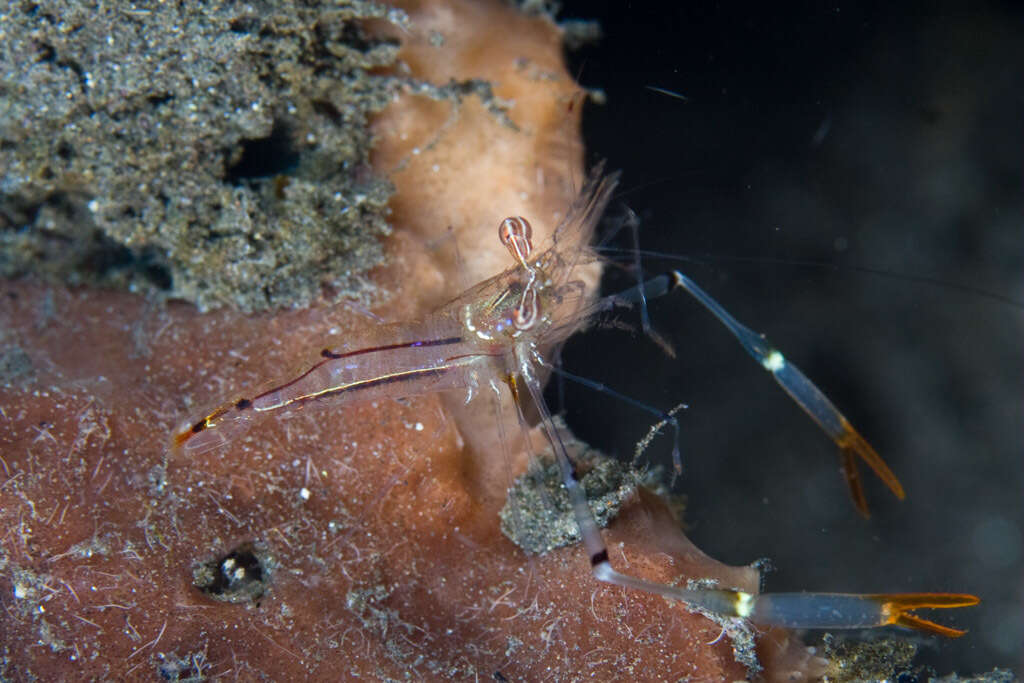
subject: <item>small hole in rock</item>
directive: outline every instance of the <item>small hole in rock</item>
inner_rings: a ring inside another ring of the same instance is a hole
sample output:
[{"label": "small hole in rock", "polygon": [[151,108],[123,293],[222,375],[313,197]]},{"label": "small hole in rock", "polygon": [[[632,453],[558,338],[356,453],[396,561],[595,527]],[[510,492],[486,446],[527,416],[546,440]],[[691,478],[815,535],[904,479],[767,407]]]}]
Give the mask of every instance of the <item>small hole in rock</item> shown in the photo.
[{"label": "small hole in rock", "polygon": [[270,556],[264,549],[251,544],[244,544],[222,556],[196,565],[193,569],[193,585],[213,599],[225,602],[240,603],[258,600],[265,592],[270,576],[269,568]]},{"label": "small hole in rock", "polygon": [[248,180],[260,179],[287,173],[295,167],[300,156],[293,146],[289,132],[284,124],[275,124],[269,136],[262,138],[242,141],[241,153],[237,161],[227,169],[226,181],[237,186]]}]

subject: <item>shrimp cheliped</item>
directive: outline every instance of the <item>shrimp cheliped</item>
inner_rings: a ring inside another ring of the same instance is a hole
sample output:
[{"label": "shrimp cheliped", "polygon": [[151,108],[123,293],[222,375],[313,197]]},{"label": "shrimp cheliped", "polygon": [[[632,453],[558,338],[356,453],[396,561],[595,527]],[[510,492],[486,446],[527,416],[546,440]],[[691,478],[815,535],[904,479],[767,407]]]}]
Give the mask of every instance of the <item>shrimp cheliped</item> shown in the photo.
[{"label": "shrimp cheliped", "polygon": [[[905,496],[899,480],[869,444],[855,430],[826,396],[762,337],[741,324],[686,275],[675,271],[652,279],[628,292],[599,299],[588,297],[586,287],[572,277],[576,266],[593,257],[587,250],[564,245],[587,243],[616,183],[616,175],[604,176],[599,167],[590,177],[546,248],[535,251],[530,223],[524,217],[508,217],[499,225],[499,237],[515,261],[509,269],[472,287],[423,320],[375,327],[371,345],[322,350],[317,362],[297,376],[260,393],[238,396],[175,434],[172,447],[190,456],[225,445],[247,428],[255,416],[320,403],[340,403],[404,397],[448,390],[464,390],[468,403],[483,390],[501,391],[507,385],[516,401],[532,400],[554,454],[596,579],[623,587],[658,594],[723,616],[745,618],[757,624],[829,629],[860,629],[895,624],[945,636],[960,636],[963,632],[914,615],[915,609],[963,607],[977,604],[979,598],[968,594],[930,593],[886,594],[796,593],[751,593],[728,589],[689,589],[654,582],[615,571],[560,433],[543,398],[542,379],[546,353],[582,327],[598,313],[679,288],[691,294],[735,335],[740,343],[839,446],[844,474],[857,510],[867,516],[867,504],[857,470],[857,459],[863,460],[900,500]],[[663,414],[664,421],[675,424],[671,415]],[[672,454],[679,469],[678,448]]]}]

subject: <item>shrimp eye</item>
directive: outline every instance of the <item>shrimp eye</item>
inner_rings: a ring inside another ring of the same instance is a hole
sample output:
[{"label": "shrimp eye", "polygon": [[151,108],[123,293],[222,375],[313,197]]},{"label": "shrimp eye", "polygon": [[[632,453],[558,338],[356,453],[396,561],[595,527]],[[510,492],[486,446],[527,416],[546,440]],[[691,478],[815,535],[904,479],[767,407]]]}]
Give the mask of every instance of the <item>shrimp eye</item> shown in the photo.
[{"label": "shrimp eye", "polygon": [[532,226],[526,219],[520,216],[505,218],[499,226],[499,237],[503,244],[507,245],[514,239],[522,239],[529,243],[532,238]]},{"label": "shrimp eye", "polygon": [[525,265],[525,261],[532,252],[532,228],[530,224],[525,218],[516,216],[504,219],[499,225],[498,234],[501,241],[518,262]]},{"label": "shrimp eye", "polygon": [[517,329],[523,331],[530,329],[535,325],[539,315],[539,304],[535,288],[529,287],[524,292],[520,305],[514,309],[513,322]]}]

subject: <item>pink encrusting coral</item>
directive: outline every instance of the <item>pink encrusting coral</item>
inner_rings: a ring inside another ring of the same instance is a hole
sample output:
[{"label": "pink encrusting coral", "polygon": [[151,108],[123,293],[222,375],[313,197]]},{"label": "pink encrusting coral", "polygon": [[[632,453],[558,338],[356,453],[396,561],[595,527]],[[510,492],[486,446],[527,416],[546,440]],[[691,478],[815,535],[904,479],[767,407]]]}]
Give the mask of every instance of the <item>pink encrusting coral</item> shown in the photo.
[{"label": "pink encrusting coral", "polygon": [[[542,680],[720,680],[746,677],[755,661],[750,640],[722,636],[723,625],[658,597],[600,584],[591,577],[586,555],[574,546],[532,558],[500,534],[498,521],[507,486],[525,463],[514,417],[499,432],[493,407],[485,397],[454,414],[441,395],[309,409],[261,422],[227,447],[195,457],[168,450],[171,432],[215,403],[306,366],[345,332],[378,324],[366,312],[326,306],[252,315],[225,310],[201,315],[189,304],[152,304],[131,294],[55,287],[28,280],[2,283],[0,321],[6,359],[18,362],[0,391],[0,605],[1,675],[15,679],[238,677],[277,680],[367,678]],[[498,2],[450,2],[409,6],[409,32],[397,32],[409,77],[435,84],[490,82],[503,116],[467,94],[458,105],[406,90],[374,124],[378,135],[375,164],[397,185],[389,266],[375,271],[376,280],[394,295],[373,313],[389,321],[419,317],[466,285],[510,265],[495,230],[504,215],[527,214],[542,233],[551,233],[582,173],[571,103],[578,91],[561,66],[559,31],[546,18],[526,16]],[[749,591],[758,589],[755,569],[722,567],[691,545],[662,501],[642,491],[604,533],[615,564],[655,581],[713,580]],[[758,654],[768,676],[798,675],[808,658],[803,648],[776,629],[759,641]],[[431,244],[453,226],[461,259]]]}]

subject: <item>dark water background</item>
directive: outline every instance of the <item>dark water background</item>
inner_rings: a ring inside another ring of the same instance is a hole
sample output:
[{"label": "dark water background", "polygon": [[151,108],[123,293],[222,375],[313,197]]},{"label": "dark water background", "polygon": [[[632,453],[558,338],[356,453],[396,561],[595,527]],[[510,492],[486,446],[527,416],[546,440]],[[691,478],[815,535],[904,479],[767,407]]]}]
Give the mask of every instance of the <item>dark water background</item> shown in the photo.
[{"label": "dark water background", "polygon": [[[766,4],[711,4],[667,10],[664,3],[568,2],[561,17],[599,18],[606,37],[570,57],[583,85],[605,89],[608,104],[586,109],[585,130],[591,162],[604,157],[624,174],[620,200],[642,216],[641,247],[706,260],[705,264],[647,263],[649,271],[681,266],[740,319],[769,338],[827,392],[901,477],[909,498],[900,504],[870,475],[865,475],[873,519],[861,520],[848,500],[834,447],[704,310],[683,294],[651,306],[654,323],[678,348],[675,362],[644,339],[619,332],[596,332],[569,342],[565,366],[664,409],[684,400],[691,408],[682,416],[685,475],[678,488],[688,496],[690,535],[704,551],[736,565],[768,556],[777,569],[767,576],[767,590],[974,592],[984,599],[980,608],[931,616],[971,632],[957,641],[922,638],[922,658],[940,674],[982,672],[1000,665],[1020,672],[1024,629],[1024,309],[952,287],[958,283],[1024,300],[1024,10],[1012,4],[824,4],[797,10]],[[568,385],[565,405],[569,422],[583,439],[626,456],[652,420],[607,397]],[[612,272],[605,280],[609,292],[630,285],[630,275]],[[858,273],[859,265],[904,274],[904,279]],[[645,85],[676,91],[687,100],[661,95]],[[938,279],[948,286],[914,282],[912,275]],[[774,261],[828,263],[827,269]],[[664,439],[651,457],[668,457]]]}]

